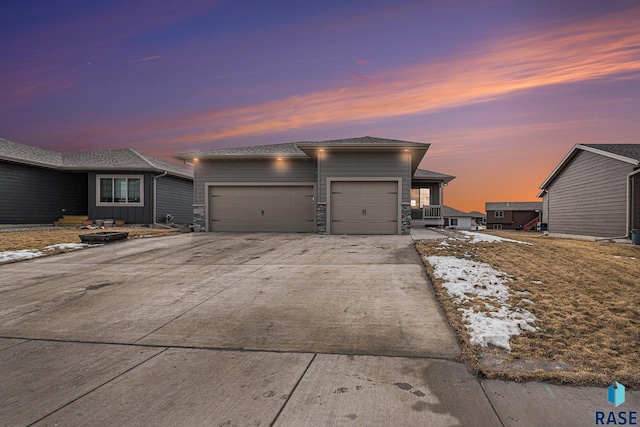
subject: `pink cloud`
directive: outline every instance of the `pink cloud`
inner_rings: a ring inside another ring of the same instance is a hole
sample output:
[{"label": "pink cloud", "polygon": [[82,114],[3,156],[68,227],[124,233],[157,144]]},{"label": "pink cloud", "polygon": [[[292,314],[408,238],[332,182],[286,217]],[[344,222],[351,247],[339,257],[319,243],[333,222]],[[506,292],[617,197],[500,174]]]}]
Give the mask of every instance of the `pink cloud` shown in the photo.
[{"label": "pink cloud", "polygon": [[365,59],[356,59],[356,61],[355,62],[359,64],[365,64],[369,63],[369,60]]},{"label": "pink cloud", "polygon": [[[309,93],[244,107],[216,110],[199,116],[170,120],[159,127],[172,130],[176,136],[163,141],[178,144],[197,144],[228,138],[270,133],[325,124],[355,123],[373,120],[428,113],[456,107],[492,101],[521,91],[554,85],[572,83],[604,78],[616,78],[627,73],[640,71],[640,57],[632,47],[640,44],[640,32],[636,31],[636,23],[640,21],[640,7],[578,24],[565,25],[542,34],[497,39],[493,42],[439,63],[426,63],[403,69],[390,70],[366,78],[377,81],[376,85],[342,87],[321,92]],[[361,79],[365,77],[352,73],[354,77]]]},{"label": "pink cloud", "polygon": [[376,80],[359,74],[354,72],[350,72],[350,75],[357,78],[357,79],[369,82],[376,83],[377,83]]},{"label": "pink cloud", "polygon": [[162,55],[154,55],[156,56],[152,56],[136,59],[132,59],[128,61],[127,62],[127,63],[131,63],[144,62],[158,59],[162,57]]}]

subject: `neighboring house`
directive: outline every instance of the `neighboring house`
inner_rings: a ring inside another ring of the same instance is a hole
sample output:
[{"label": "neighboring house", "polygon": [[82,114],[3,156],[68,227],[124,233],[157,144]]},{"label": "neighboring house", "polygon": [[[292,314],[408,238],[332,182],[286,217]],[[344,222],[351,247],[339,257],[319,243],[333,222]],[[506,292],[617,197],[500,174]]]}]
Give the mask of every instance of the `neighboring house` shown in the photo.
[{"label": "neighboring house", "polygon": [[602,237],[624,237],[630,235],[630,229],[640,229],[640,144],[578,144],[573,147],[541,185],[538,197],[542,197],[544,206],[543,222],[547,223],[549,233]]},{"label": "neighboring house", "polygon": [[[478,224],[477,219],[477,213],[467,213],[447,206],[443,206],[444,228],[461,229],[467,230],[476,229],[483,224],[482,223]],[[483,216],[480,213],[480,218]]]},{"label": "neighboring house", "polygon": [[543,206],[542,202],[486,202],[485,204],[487,229],[502,230],[520,230],[530,228],[534,228],[539,219]]},{"label": "neighboring house", "polygon": [[173,223],[190,225],[192,218],[193,188],[193,178],[190,170],[129,148],[105,150],[61,153],[0,139],[0,224],[41,224],[52,223],[65,215],[86,216],[91,219],[108,219],[123,220],[129,224],[150,224],[154,222],[164,223],[167,213],[173,216]]},{"label": "neighboring house", "polygon": [[[405,234],[409,232],[413,206],[416,211],[426,212],[422,205],[427,204],[426,211],[436,203],[438,212],[442,198],[442,187],[454,177],[417,169],[430,146],[426,144],[370,137],[314,142],[301,142],[215,150],[203,152],[179,154],[174,157],[195,163],[195,179],[194,229],[204,231],[229,231],[314,232],[326,234]],[[433,222],[443,222],[442,215],[433,213]]]},{"label": "neighboring house", "polygon": [[476,211],[469,212],[472,216],[472,220],[478,228],[479,227],[486,227],[487,222],[486,219],[486,215],[480,212]]}]

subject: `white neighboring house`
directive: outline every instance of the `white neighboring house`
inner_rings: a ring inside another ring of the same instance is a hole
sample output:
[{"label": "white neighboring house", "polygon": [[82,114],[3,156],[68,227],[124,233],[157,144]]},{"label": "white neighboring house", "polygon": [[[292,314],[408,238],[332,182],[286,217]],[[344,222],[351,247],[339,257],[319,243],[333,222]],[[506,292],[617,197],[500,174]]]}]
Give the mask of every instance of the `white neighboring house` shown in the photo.
[{"label": "white neighboring house", "polygon": [[478,212],[467,213],[447,206],[442,206],[442,215],[444,218],[444,227],[452,229],[475,230],[482,228],[484,215]]}]

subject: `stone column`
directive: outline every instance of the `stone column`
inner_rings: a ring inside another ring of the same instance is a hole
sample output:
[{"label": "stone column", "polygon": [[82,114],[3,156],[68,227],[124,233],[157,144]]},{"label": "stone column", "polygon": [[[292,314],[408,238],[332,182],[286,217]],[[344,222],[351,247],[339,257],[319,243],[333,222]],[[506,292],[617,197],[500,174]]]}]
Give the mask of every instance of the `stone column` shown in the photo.
[{"label": "stone column", "polygon": [[193,204],[193,228],[194,232],[202,232],[206,231],[206,220],[205,205]]},{"label": "stone column", "polygon": [[401,214],[402,218],[401,230],[401,234],[406,235],[410,234],[411,226],[411,203],[402,203],[402,210]]},{"label": "stone column", "polygon": [[327,232],[326,222],[327,218],[327,207],[326,202],[317,202],[316,223],[316,232],[319,234],[326,234]]}]

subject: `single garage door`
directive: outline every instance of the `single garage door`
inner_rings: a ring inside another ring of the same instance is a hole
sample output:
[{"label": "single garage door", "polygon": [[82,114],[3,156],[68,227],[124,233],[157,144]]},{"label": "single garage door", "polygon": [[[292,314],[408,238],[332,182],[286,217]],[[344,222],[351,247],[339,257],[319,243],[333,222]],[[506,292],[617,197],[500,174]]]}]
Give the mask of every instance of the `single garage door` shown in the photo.
[{"label": "single garage door", "polygon": [[398,234],[399,201],[398,196],[398,181],[332,181],[331,186],[331,201],[330,212],[331,234]]},{"label": "single garage door", "polygon": [[315,232],[315,206],[313,186],[216,186],[209,189],[209,231],[258,232]]}]

